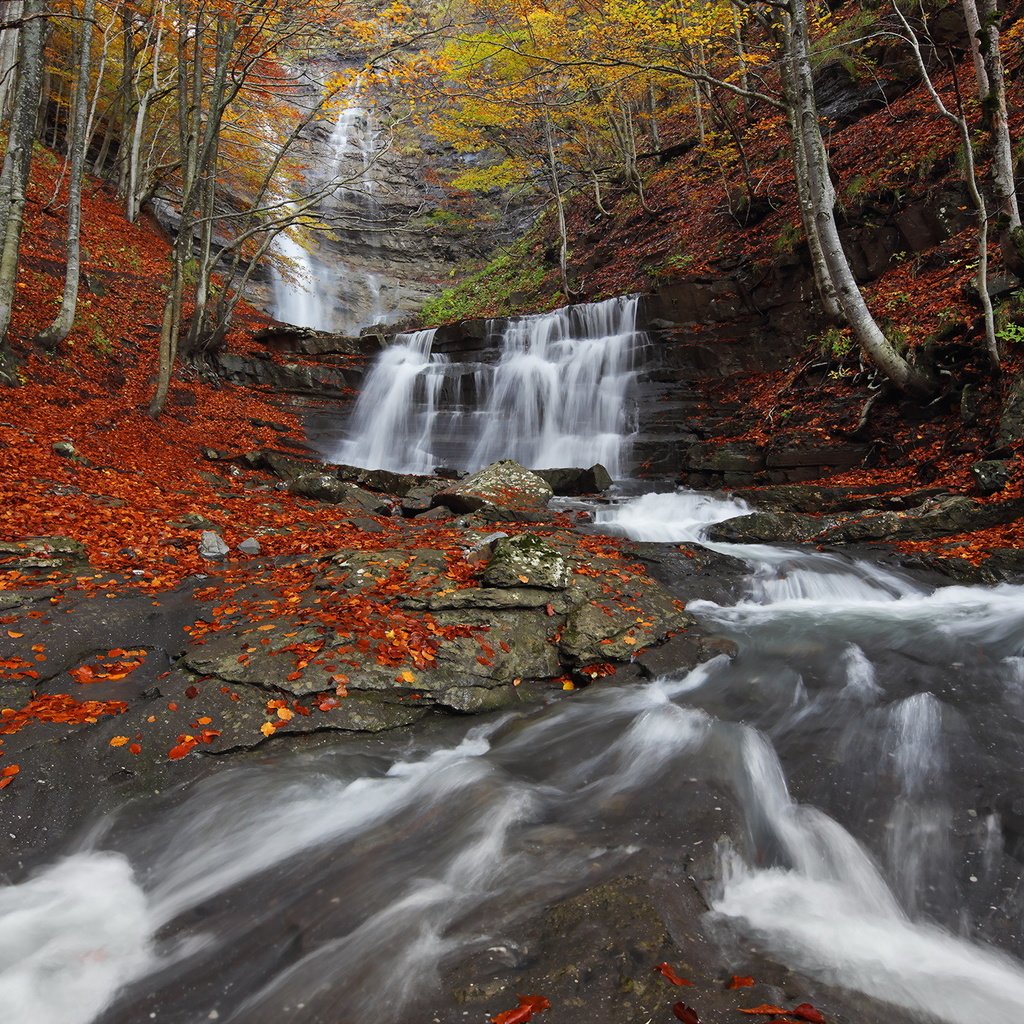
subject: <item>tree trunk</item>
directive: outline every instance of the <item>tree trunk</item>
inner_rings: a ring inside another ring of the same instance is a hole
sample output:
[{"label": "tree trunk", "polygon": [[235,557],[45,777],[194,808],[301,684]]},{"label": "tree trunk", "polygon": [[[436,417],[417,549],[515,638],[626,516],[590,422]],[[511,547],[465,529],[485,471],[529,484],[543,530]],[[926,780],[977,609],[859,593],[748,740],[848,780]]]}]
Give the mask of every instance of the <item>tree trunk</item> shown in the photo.
[{"label": "tree trunk", "polygon": [[568,302],[571,295],[568,281],[567,268],[568,239],[563,196],[558,172],[550,119],[545,115],[544,127],[552,189],[555,198],[560,241],[559,252],[559,266],[563,292]]},{"label": "tree trunk", "polygon": [[72,329],[76,312],[80,278],[81,255],[82,191],[88,137],[87,124],[89,109],[90,63],[93,18],[95,13],[95,0],[85,0],[79,29],[78,62],[78,74],[75,88],[69,138],[71,157],[67,219],[65,280],[61,307],[52,324],[37,336],[36,342],[53,351],[65,339]]},{"label": "tree trunk", "polygon": [[40,90],[43,70],[43,42],[45,29],[44,0],[25,0],[24,14],[31,17],[22,27],[19,42],[19,72],[3,167],[0,173],[0,363],[9,363],[7,340],[15,291],[33,145],[35,139]]},{"label": "tree trunk", "polygon": [[907,393],[930,394],[935,388],[930,377],[908,362],[885,336],[869,310],[854,276],[841,242],[835,216],[836,195],[830,178],[827,153],[822,136],[815,98],[811,63],[809,54],[806,0],[792,0],[790,16],[784,17],[786,78],[792,90],[788,99],[794,110],[794,120],[806,165],[808,196],[825,263],[835,289],[837,301],[860,347],[870,361],[900,390]]},{"label": "tree trunk", "polygon": [[[12,107],[16,81],[20,27],[13,27],[9,29],[0,30],[0,121],[5,120]],[[4,20],[14,22],[22,16],[23,0],[8,0],[3,9]]]},{"label": "tree trunk", "polygon": [[1024,273],[1024,233],[1015,181],[1015,165],[1007,111],[1005,77],[1000,44],[1000,16],[996,0],[981,0],[981,54],[988,82],[988,91],[981,98],[992,140],[992,174],[995,198],[1000,212],[1001,247],[1008,266],[1018,274]]}]

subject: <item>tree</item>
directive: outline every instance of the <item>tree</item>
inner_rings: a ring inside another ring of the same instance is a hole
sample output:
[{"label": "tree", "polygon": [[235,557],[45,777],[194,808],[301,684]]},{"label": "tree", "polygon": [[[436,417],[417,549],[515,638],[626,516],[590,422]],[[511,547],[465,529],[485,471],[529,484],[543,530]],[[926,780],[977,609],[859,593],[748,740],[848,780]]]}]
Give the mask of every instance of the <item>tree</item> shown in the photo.
[{"label": "tree", "polygon": [[24,0],[23,13],[24,21],[19,31],[17,81],[3,166],[0,172],[0,372],[9,384],[16,381],[7,339],[14,297],[33,145],[36,137],[37,116],[43,71],[43,44],[46,24],[45,0]]},{"label": "tree", "polygon": [[65,279],[60,309],[53,323],[36,337],[36,341],[51,350],[65,340],[74,323],[79,288],[81,260],[82,192],[87,147],[89,138],[88,124],[90,89],[90,66],[95,0],[84,0],[81,20],[78,27],[77,64],[78,68],[74,92],[73,108],[67,141],[70,159],[67,214]]}]

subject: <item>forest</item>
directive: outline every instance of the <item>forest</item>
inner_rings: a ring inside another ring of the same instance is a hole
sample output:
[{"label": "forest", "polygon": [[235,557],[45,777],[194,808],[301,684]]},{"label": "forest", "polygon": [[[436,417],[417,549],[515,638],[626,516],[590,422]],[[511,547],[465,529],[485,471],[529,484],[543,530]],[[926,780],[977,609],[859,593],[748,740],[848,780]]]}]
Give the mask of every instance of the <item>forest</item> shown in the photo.
[{"label": "forest", "polygon": [[0,821],[0,996],[11,1024],[231,1023],[236,1024],[669,1024],[978,1024],[1019,1019],[1024,1009],[1024,466],[1024,89],[1024,8],[997,0],[5,0],[0,11]]}]

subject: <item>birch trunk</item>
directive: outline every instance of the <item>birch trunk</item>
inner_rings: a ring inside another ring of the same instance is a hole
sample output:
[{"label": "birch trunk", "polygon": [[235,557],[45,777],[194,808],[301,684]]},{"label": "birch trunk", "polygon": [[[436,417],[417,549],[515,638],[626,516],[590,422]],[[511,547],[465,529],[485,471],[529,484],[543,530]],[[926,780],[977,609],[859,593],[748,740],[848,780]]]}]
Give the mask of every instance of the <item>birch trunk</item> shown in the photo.
[{"label": "birch trunk", "polygon": [[19,63],[18,78],[3,167],[0,173],[0,364],[9,363],[7,339],[15,290],[33,144],[35,140],[40,91],[43,69],[43,44],[45,29],[44,0],[25,0],[24,13],[30,19],[22,27],[19,39]]},{"label": "birch trunk", "polygon": [[80,281],[81,251],[82,192],[85,160],[89,134],[88,128],[91,44],[93,19],[95,12],[95,0],[85,0],[78,35],[78,73],[75,86],[69,140],[71,151],[68,207],[67,216],[65,281],[60,309],[52,324],[37,336],[35,341],[51,351],[65,340],[74,325]]},{"label": "birch trunk", "polygon": [[934,390],[934,384],[928,376],[908,362],[885,336],[869,310],[854,276],[842,245],[835,216],[836,195],[830,178],[827,153],[822,135],[816,106],[808,40],[808,24],[806,0],[791,0],[791,15],[784,17],[786,76],[792,90],[789,100],[793,108],[797,135],[806,163],[808,198],[821,246],[823,259],[834,287],[838,304],[860,347],[870,361],[900,390],[907,393],[928,394]]},{"label": "birch trunk", "polygon": [[[19,46],[20,27],[14,27],[0,31],[0,120],[4,120],[12,108],[15,89]],[[22,16],[23,0],[9,0],[4,4],[0,19],[9,22],[17,21]]]}]

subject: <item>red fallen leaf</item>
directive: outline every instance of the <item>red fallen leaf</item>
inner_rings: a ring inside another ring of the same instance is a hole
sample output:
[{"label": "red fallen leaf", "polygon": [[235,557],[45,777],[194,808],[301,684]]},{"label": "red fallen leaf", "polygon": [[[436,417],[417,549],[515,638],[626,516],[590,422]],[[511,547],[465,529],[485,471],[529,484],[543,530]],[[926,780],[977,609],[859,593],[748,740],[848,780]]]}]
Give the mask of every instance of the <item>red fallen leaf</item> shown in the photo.
[{"label": "red fallen leaf", "polygon": [[170,749],[168,753],[168,760],[174,760],[180,759],[188,755],[195,746],[195,742],[183,742]]},{"label": "red fallen leaf", "polygon": [[751,1015],[784,1016],[790,1013],[788,1009],[766,1004],[752,1008],[740,1009],[739,1012]]},{"label": "red fallen leaf", "polygon": [[789,1012],[789,1015],[812,1024],[825,1024],[825,1016],[811,1004],[807,1003],[801,1003]]},{"label": "red fallen leaf", "polygon": [[672,1007],[674,1015],[685,1024],[701,1024],[699,1016],[694,1009],[681,1002],[677,1002]]},{"label": "red fallen leaf", "polygon": [[142,748],[139,743],[131,743],[128,748],[131,755],[136,755],[141,754]]},{"label": "red fallen leaf", "polygon": [[693,983],[677,975],[668,962],[663,962],[653,966],[653,971],[659,973],[675,986],[691,986]]},{"label": "red fallen leaf", "polygon": [[514,1009],[502,1012],[490,1018],[491,1024],[525,1024],[530,1021],[535,1013],[540,1013],[550,1007],[550,1001],[544,996],[519,996],[519,1005]]},{"label": "red fallen leaf", "polygon": [[13,781],[13,775],[8,777],[0,778],[0,791],[10,785]]},{"label": "red fallen leaf", "polygon": [[545,605],[545,609],[547,616],[551,617],[555,615],[555,611],[553,605],[549,603]]},{"label": "red fallen leaf", "polygon": [[6,778],[10,778],[16,775],[20,772],[20,766],[17,764],[10,764],[2,769],[0,772],[0,777]]},{"label": "red fallen leaf", "polygon": [[184,692],[185,697],[189,699],[195,699],[199,694],[199,688],[193,685],[189,685]]},{"label": "red fallen leaf", "polygon": [[746,976],[733,976],[727,986],[729,990],[755,986],[754,978]]}]

